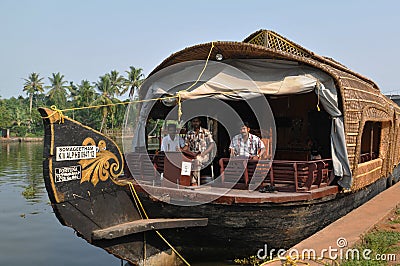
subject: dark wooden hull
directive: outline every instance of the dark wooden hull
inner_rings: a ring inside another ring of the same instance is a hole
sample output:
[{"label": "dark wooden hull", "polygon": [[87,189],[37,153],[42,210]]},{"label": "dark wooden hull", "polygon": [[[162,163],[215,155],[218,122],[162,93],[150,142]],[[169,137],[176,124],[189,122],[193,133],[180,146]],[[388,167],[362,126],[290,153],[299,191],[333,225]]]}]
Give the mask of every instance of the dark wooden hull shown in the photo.
[{"label": "dark wooden hull", "polygon": [[299,202],[252,204],[235,204],[229,205],[212,203],[196,206],[179,206],[152,200],[145,192],[140,194],[145,208],[151,217],[207,217],[209,222],[206,227],[198,228],[165,230],[164,234],[182,253],[185,257],[196,260],[215,258],[233,259],[256,255],[258,250],[263,248],[266,243],[270,249],[288,248],[303,240],[372,198],[386,189],[386,179],[382,178],[373,184],[362,190],[352,193],[340,193],[309,201]]}]

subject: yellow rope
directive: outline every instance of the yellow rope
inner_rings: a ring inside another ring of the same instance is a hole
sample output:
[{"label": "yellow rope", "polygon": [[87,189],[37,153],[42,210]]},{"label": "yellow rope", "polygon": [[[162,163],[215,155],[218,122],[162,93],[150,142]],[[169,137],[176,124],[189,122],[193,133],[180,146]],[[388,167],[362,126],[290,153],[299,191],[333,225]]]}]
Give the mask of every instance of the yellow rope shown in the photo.
[{"label": "yellow rope", "polygon": [[125,105],[133,103],[139,103],[155,101],[167,99],[177,98],[179,96],[169,96],[167,97],[154,98],[150,99],[140,100],[126,102],[116,103],[107,104],[91,106],[77,107],[73,108],[59,109],[54,105],[52,105],[50,109],[54,111],[53,113],[48,116],[44,117],[42,117],[42,119],[46,119],[51,117],[56,114],[59,114],[60,118],[60,123],[64,123],[64,116],[63,112],[73,111],[77,110],[90,109],[104,107],[121,105]]},{"label": "yellow rope", "polygon": [[71,108],[63,109],[60,111],[70,111],[77,110],[88,109],[104,107],[110,106],[125,105],[132,103],[139,103],[155,101],[167,99],[177,98],[177,96],[165,96],[167,97],[154,98],[141,100],[137,100],[133,101],[116,103],[107,104],[91,106],[81,107]]},{"label": "yellow rope", "polygon": [[53,105],[50,107],[54,112],[49,115],[45,117],[42,117],[42,119],[46,119],[51,117],[56,114],[57,114],[61,117],[60,118],[59,124],[64,123],[64,114],[63,116],[62,110],[58,109],[55,105]]},{"label": "yellow rope", "polygon": [[214,42],[212,42],[211,45],[211,47],[208,55],[204,66],[197,79],[193,84],[186,89],[185,90],[181,90],[180,92],[187,91],[197,84],[204,72],[208,64],[209,60],[210,57],[213,49],[215,45],[214,46]]},{"label": "yellow rope", "polygon": [[193,87],[198,83],[204,72],[207,67],[212,51],[215,45],[214,44],[212,41],[210,50],[209,52],[205,63],[204,66],[197,79],[193,84],[186,89],[179,91],[176,94],[177,99],[178,97],[178,121],[180,122],[182,114],[182,109],[181,100],[182,98],[181,93],[187,91]]},{"label": "yellow rope", "polygon": [[180,124],[182,113],[183,115],[182,109],[182,105],[181,96],[180,92],[177,92],[178,100],[178,121]]},{"label": "yellow rope", "polygon": [[[142,204],[132,183],[130,182],[128,182],[132,195],[136,199],[140,206],[139,213],[141,208],[141,210],[146,219],[150,219],[149,218]],[[161,239],[168,245],[183,262],[188,266],[190,266],[190,265],[176,249],[164,238],[158,230],[154,230]]]},{"label": "yellow rope", "polygon": [[[147,257],[146,240],[146,234],[147,233],[143,232],[143,255],[144,253],[143,258],[143,265],[145,265],[146,257]],[[142,219],[144,219],[139,207],[138,203],[135,197],[133,197],[134,199],[135,204],[141,218]],[[129,184],[129,187],[131,191],[131,192],[133,196],[133,192],[131,187]]]}]

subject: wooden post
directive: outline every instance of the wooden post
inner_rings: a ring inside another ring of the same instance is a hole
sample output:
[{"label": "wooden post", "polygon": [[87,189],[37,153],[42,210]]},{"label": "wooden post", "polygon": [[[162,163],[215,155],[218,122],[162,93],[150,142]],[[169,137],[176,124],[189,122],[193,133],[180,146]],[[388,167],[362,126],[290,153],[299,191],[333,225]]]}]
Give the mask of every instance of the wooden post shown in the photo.
[{"label": "wooden post", "polygon": [[373,121],[371,128],[371,132],[370,147],[370,152],[369,150],[371,161],[372,159],[373,150],[374,138],[374,124],[375,124]]}]

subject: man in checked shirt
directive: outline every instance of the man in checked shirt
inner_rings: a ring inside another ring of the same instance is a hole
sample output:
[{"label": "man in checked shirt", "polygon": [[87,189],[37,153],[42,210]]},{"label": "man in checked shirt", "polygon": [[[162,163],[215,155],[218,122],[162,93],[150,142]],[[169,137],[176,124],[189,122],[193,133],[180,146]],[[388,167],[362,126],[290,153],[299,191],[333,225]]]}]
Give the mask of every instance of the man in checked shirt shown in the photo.
[{"label": "man in checked shirt", "polygon": [[231,143],[229,147],[231,157],[238,156],[244,157],[250,159],[259,160],[265,152],[265,145],[258,136],[249,133],[250,129],[248,122],[243,122],[240,127],[240,134],[236,135],[232,138]]},{"label": "man in checked shirt", "polygon": [[188,132],[185,139],[185,145],[184,150],[188,150],[198,154],[196,158],[193,162],[192,176],[191,181],[191,185],[200,185],[200,172],[201,168],[209,164],[211,159],[211,152],[215,147],[215,143],[213,139],[210,131],[206,129],[201,127],[201,121],[197,116],[191,120],[192,127],[193,129]]}]

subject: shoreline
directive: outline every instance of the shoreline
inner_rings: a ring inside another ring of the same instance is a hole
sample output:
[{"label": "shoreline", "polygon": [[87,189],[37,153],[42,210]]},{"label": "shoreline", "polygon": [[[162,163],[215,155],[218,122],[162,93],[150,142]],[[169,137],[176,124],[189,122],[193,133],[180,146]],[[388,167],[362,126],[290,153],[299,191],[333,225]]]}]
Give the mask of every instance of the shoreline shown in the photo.
[{"label": "shoreline", "polygon": [[23,142],[43,142],[43,137],[11,137],[9,138],[0,138],[0,143],[6,143]]}]

